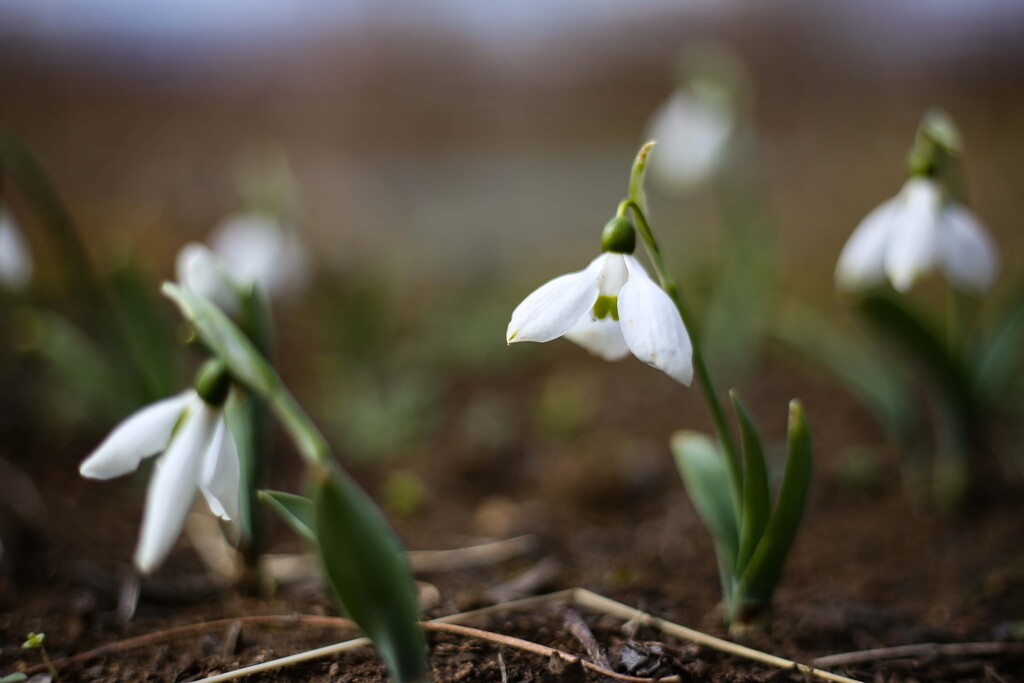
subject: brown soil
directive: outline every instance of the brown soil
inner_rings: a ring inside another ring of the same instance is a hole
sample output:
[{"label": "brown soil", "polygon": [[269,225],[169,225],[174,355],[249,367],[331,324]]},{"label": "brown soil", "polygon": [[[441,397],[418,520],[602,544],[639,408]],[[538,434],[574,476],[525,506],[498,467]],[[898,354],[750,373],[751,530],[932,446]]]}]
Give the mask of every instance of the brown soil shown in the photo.
[{"label": "brown soil", "polygon": [[[419,475],[427,485],[427,504],[415,514],[393,519],[410,549],[453,548],[486,539],[534,533],[541,541],[537,552],[489,567],[422,575],[440,594],[427,616],[455,613],[518,596],[579,585],[689,627],[724,637],[716,571],[709,538],[685,495],[665,445],[673,428],[708,428],[699,397],[635,362],[607,366],[563,345],[546,345],[541,362],[515,364],[454,383],[446,397],[444,429],[438,438],[395,459],[350,468],[379,500],[386,476],[396,468]],[[843,473],[851,449],[883,441],[865,412],[827,380],[779,354],[771,364],[740,387],[769,444],[784,437],[787,398],[800,395],[808,408],[816,449],[816,480],[806,519],[778,595],[770,632],[749,637],[747,645],[801,661],[841,652],[915,643],[1005,642],[1006,651],[988,656],[925,656],[873,662],[837,670],[864,681],[1024,681],[1024,656],[1019,648],[1024,611],[1024,496],[999,473],[984,478],[966,510],[957,517],[941,517],[913,508],[902,494],[894,455],[881,449],[882,476],[855,487]],[[125,638],[201,621],[260,614],[333,614],[329,602],[314,583],[283,586],[267,597],[220,588],[207,577],[184,541],[157,575],[144,581],[135,614],[127,622],[118,614],[141,509],[141,478],[102,483],[81,481],[74,467],[92,443],[61,444],[53,435],[24,435],[20,458],[8,447],[0,454],[23,469],[38,486],[48,511],[36,527],[5,511],[3,572],[0,581],[0,675],[39,664],[36,654],[19,649],[27,631],[45,632],[48,652],[54,660]],[[72,666],[61,672],[65,681],[187,681],[352,637],[331,628],[290,625],[242,627],[164,641]],[[628,634],[619,620],[581,611],[614,669],[649,676],[681,675],[683,681],[757,681],[801,679],[791,672],[772,670],[644,630]],[[431,635],[431,664],[438,681],[596,680],[574,667],[492,644],[448,635]],[[471,625],[587,656],[584,647],[566,628],[564,607],[552,606],[518,614],[498,615]],[[249,678],[254,681],[374,681],[383,676],[372,649]],[[578,423],[544,426],[533,408],[554,377],[594,404]],[[281,457],[275,487],[300,490],[299,474]],[[295,551],[301,546],[276,526],[274,552]],[[989,454],[978,454],[982,470],[998,472]]]}]

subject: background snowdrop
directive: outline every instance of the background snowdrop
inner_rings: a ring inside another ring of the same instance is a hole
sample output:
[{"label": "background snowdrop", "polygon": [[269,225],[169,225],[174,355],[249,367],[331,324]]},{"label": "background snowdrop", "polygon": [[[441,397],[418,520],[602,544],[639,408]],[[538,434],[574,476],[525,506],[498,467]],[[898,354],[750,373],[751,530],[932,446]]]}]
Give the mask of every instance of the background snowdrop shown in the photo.
[{"label": "background snowdrop", "polygon": [[940,270],[954,287],[977,294],[985,292],[995,279],[998,259],[995,247],[982,224],[966,207],[949,197],[936,180],[929,178],[911,177],[896,196],[882,203],[862,220],[842,250],[836,268],[836,283],[842,290],[855,291],[879,285],[887,279],[900,292],[907,292],[919,277],[933,270]]},{"label": "background snowdrop", "polygon": [[244,285],[258,283],[270,298],[288,298],[301,292],[309,283],[309,259],[305,249],[292,230],[267,214],[247,212],[230,216],[215,227],[208,240],[214,252],[218,255],[234,278]]},{"label": "background snowdrop", "polygon": [[0,204],[0,285],[10,290],[21,290],[28,284],[34,269],[32,257],[27,244],[12,215]]}]

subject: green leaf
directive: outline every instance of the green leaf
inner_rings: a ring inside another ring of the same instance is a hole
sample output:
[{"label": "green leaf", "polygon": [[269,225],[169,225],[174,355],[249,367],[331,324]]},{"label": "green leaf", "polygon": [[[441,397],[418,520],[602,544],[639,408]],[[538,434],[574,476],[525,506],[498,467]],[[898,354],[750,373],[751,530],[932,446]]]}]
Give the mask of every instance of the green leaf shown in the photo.
[{"label": "green leaf", "polygon": [[130,353],[137,365],[150,399],[154,400],[172,394],[180,384],[182,373],[173,327],[168,319],[167,312],[153,290],[151,281],[143,275],[130,260],[110,272],[110,281],[118,323],[122,329]]},{"label": "green leaf", "polygon": [[772,332],[773,336],[794,349],[802,355],[831,373],[849,389],[867,409],[871,411],[885,430],[905,444],[916,440],[915,436],[919,422],[904,375],[893,368],[894,362],[883,350],[846,330],[834,326],[809,307],[795,302],[790,302],[779,311]]},{"label": "green leaf", "polygon": [[671,446],[677,466],[690,499],[713,538],[720,560],[729,568],[735,567],[738,553],[738,525],[732,497],[730,480],[726,464],[714,440],[703,434],[681,430],[672,436]]},{"label": "green leaf", "polygon": [[20,672],[16,672],[0,678],[0,683],[19,683],[27,680],[27,675]]},{"label": "green leaf", "polygon": [[271,509],[300,536],[315,546],[317,542],[315,531],[315,513],[313,500],[285,492],[261,490],[258,494],[259,499]]},{"label": "green leaf", "polygon": [[812,470],[812,453],[811,438],[800,401],[790,401],[786,464],[782,482],[776,503],[767,526],[739,582],[736,592],[736,608],[742,608],[744,602],[751,601],[768,603],[781,577],[786,558],[791,548],[803,516],[811,482]]},{"label": "green leaf", "polygon": [[327,577],[343,609],[371,639],[386,662],[392,678],[400,683],[425,682],[428,678],[425,640],[418,619],[417,598],[410,569],[400,544],[378,509],[364,492],[336,466],[328,465],[320,470],[313,493],[318,554]]},{"label": "green leaf", "polygon": [[1022,363],[1021,349],[1024,345],[1024,288],[1020,288],[1010,308],[1001,315],[978,356],[975,374],[975,386],[978,393],[990,404],[998,402],[1012,385],[1014,379],[1018,376]]},{"label": "green leaf", "polygon": [[735,574],[741,577],[767,526],[771,511],[770,493],[767,469],[760,437],[736,391],[731,391],[730,395],[740,427],[744,466],[743,477],[743,499],[739,538],[739,548]]},{"label": "green leaf", "polygon": [[249,338],[215,305],[186,288],[170,283],[164,283],[163,292],[176,304],[187,321],[192,324],[202,341],[218,356],[225,361],[233,377],[258,395],[269,397],[277,388],[280,383],[274,370]]}]

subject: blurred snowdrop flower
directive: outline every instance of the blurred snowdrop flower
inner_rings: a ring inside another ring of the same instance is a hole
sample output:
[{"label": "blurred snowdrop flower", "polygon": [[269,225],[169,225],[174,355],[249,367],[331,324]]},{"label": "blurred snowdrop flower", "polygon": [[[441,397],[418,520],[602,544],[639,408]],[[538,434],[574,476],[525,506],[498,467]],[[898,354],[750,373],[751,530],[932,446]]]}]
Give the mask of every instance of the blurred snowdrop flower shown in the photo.
[{"label": "blurred snowdrop flower", "polygon": [[258,283],[268,297],[285,299],[298,293],[309,283],[309,260],[304,248],[292,231],[269,215],[251,212],[229,216],[213,230],[209,240],[214,252],[221,258],[234,278],[244,285]]},{"label": "blurred snowdrop flower", "polygon": [[148,406],[125,418],[79,467],[83,477],[106,480],[136,471],[142,459],[161,453],[149,484],[141,532],[134,558],[137,568],[144,573],[152,572],[166,557],[180,533],[193,501],[196,489],[202,492],[211,511],[223,520],[233,519],[237,515],[240,468],[236,444],[224,420],[222,405],[211,405],[193,389]]},{"label": "blurred snowdrop flower", "polygon": [[19,291],[28,284],[33,272],[33,259],[24,238],[10,213],[0,206],[0,285],[10,290]]},{"label": "blurred snowdrop flower", "polygon": [[658,146],[651,155],[648,169],[654,181],[668,191],[685,191],[703,183],[717,173],[727,154],[735,126],[735,112],[724,97],[701,96],[688,88],[679,88],[655,113],[646,134],[648,139],[658,139]]},{"label": "blurred snowdrop flower", "polygon": [[583,270],[558,277],[541,286],[520,303],[513,312],[507,331],[507,343],[526,341],[546,342],[563,336],[608,361],[620,360],[631,353],[643,362],[661,370],[677,381],[688,386],[693,374],[691,341],[678,311],[666,293],[652,281],[638,260],[631,255],[631,245],[621,250],[607,249]]},{"label": "blurred snowdrop flower", "polygon": [[876,208],[861,221],[843,248],[835,272],[836,286],[847,291],[858,291],[878,285],[887,279],[897,291],[907,292],[920,276],[932,270],[940,270],[955,287],[977,294],[986,291],[995,279],[998,262],[997,252],[983,225],[971,211],[944,193],[938,182],[930,178],[914,176],[907,181],[899,193]]},{"label": "blurred snowdrop flower", "polygon": [[230,217],[216,227],[210,237],[211,248],[196,242],[189,243],[179,251],[176,261],[176,276],[179,283],[211,301],[228,314],[236,314],[240,306],[240,298],[248,288],[257,285],[270,298],[286,299],[302,290],[308,282],[308,257],[298,239],[270,217],[259,213],[244,213]]}]

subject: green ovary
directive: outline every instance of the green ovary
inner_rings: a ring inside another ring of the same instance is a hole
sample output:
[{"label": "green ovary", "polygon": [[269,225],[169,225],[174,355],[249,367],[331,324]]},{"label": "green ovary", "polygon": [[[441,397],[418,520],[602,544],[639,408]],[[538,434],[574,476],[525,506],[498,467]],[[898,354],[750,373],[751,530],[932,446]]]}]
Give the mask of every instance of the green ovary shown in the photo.
[{"label": "green ovary", "polygon": [[617,297],[600,295],[592,308],[593,316],[598,320],[606,318],[610,315],[613,321],[618,321],[619,317],[617,305]]}]

